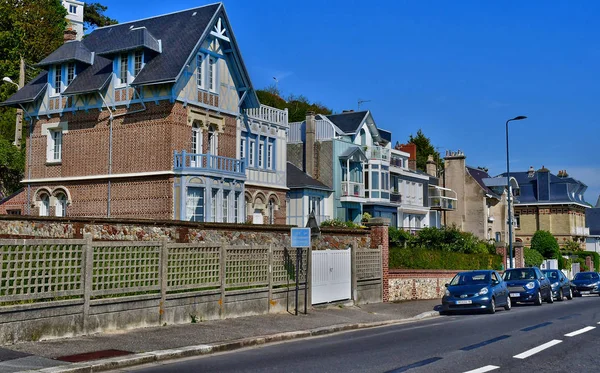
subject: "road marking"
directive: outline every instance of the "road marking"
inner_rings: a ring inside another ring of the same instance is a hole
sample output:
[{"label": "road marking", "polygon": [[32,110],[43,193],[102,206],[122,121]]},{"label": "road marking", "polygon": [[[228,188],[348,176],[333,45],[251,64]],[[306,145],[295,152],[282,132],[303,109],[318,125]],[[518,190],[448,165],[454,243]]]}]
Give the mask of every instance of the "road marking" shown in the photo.
[{"label": "road marking", "polygon": [[501,367],[490,365],[483,367],[465,372],[463,373],[483,373],[498,369]]},{"label": "road marking", "polygon": [[568,315],[561,317],[558,318],[558,320],[565,320],[573,318],[577,316],[581,316],[581,314],[577,313],[569,315]]},{"label": "road marking", "polygon": [[538,328],[539,328],[552,324],[552,322],[547,322],[543,323],[528,327],[527,327],[520,330],[526,332],[529,331],[534,330]]},{"label": "road marking", "polygon": [[399,368],[386,372],[387,373],[399,373],[407,371],[414,368],[421,367],[425,365],[427,365],[442,359],[441,357],[435,357],[424,360],[408,365]]},{"label": "road marking", "polygon": [[562,342],[561,340],[553,340],[537,347],[531,349],[520,354],[513,356],[515,358],[520,359],[524,359],[537,353],[553,346],[558,344]]},{"label": "road marking", "polygon": [[488,340],[475,344],[461,348],[460,350],[465,351],[469,351],[477,348],[482,347],[495,342],[505,339],[510,337],[510,335],[503,335],[498,337]]},{"label": "road marking", "polygon": [[565,335],[565,336],[570,337],[572,337],[592,330],[596,328],[596,327],[589,326],[584,328],[583,328],[573,332],[566,334]]}]

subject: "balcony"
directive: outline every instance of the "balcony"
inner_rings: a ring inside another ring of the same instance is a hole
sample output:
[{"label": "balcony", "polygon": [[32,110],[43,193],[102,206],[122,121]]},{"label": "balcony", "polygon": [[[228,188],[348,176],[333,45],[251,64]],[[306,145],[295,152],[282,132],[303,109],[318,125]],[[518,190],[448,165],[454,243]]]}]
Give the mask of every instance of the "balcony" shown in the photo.
[{"label": "balcony", "polygon": [[402,204],[402,195],[396,192],[391,192],[390,195],[390,202],[393,203],[398,204]]},{"label": "balcony", "polygon": [[179,172],[188,172],[202,174],[209,174],[217,176],[224,176],[239,179],[245,179],[245,163],[243,160],[208,154],[192,154],[182,151],[181,153],[175,152],[174,155],[174,171]]},{"label": "balcony", "polygon": [[288,112],[287,108],[283,110],[278,109],[265,105],[261,104],[259,108],[254,108],[246,109],[245,112],[248,117],[254,119],[275,124],[287,126],[288,124]]},{"label": "balcony", "polygon": [[384,148],[386,147],[376,146],[367,146],[363,147],[363,149],[364,150],[366,155],[369,160],[379,160],[388,161],[389,163],[390,157],[390,149]]},{"label": "balcony", "polygon": [[571,230],[571,235],[576,236],[582,237],[586,237],[589,236],[590,232],[589,233],[589,228],[583,227],[572,227]]},{"label": "balcony", "polygon": [[363,183],[359,182],[343,181],[342,184],[342,189],[341,202],[361,202],[365,197],[365,192]]},{"label": "balcony", "polygon": [[429,185],[429,205],[430,209],[434,210],[445,211],[455,211],[457,203],[457,197],[456,192],[450,189],[441,187],[434,185]]}]

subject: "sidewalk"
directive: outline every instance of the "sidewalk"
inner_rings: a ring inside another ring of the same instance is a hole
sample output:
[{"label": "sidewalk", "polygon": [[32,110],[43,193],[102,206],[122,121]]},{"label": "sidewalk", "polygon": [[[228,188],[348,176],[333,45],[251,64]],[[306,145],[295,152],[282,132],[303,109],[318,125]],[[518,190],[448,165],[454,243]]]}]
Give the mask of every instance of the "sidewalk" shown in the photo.
[{"label": "sidewalk", "polygon": [[383,303],[358,306],[335,306],[319,307],[310,310],[308,315],[273,314],[159,327],[153,327],[113,333],[106,333],[74,338],[17,344],[0,348],[0,373],[10,373],[31,370],[46,372],[102,371],[132,365],[228,350],[271,342],[321,335],[335,332],[390,324],[409,319],[413,320],[438,315],[434,310],[440,304],[440,300],[428,300],[397,303]]}]

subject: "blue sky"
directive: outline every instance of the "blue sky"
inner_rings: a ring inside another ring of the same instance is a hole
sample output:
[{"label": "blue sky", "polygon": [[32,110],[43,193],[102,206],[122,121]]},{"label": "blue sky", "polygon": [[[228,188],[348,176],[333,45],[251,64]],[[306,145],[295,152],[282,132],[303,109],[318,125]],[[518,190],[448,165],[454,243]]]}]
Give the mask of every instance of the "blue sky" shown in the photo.
[{"label": "blue sky", "polygon": [[[528,120],[510,123],[511,170],[547,167],[555,174],[562,168],[588,185],[587,200],[594,205],[600,193],[600,165],[595,152],[600,133],[599,96],[600,27],[596,21],[600,10],[599,1],[426,1],[331,1],[231,0],[224,2],[253,83],[258,89],[272,84],[277,76],[282,94],[301,94],[327,105],[337,112],[347,109],[357,109],[358,99],[371,100],[361,106],[372,111],[378,126],[392,131],[394,141],[405,142],[410,134],[421,128],[442,153],[447,149],[464,151],[469,165],[488,167],[493,175],[505,172],[506,163],[504,122],[517,115],[527,115]],[[109,7],[107,14],[123,22],[199,6],[211,2],[176,0],[100,0]]]}]

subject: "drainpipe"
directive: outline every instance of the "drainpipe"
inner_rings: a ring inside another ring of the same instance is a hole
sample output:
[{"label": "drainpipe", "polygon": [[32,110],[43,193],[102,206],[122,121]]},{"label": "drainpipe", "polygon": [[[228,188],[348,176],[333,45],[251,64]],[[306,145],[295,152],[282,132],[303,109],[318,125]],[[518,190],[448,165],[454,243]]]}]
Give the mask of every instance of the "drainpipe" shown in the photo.
[{"label": "drainpipe", "polygon": [[135,93],[138,93],[138,97],[140,97],[140,101],[142,108],[137,110],[131,111],[126,112],[118,114],[114,114],[110,108],[101,92],[98,92],[99,95],[110,114],[109,119],[109,152],[108,167],[108,171],[107,198],[107,218],[110,218],[111,212],[111,180],[110,176],[112,175],[112,164],[113,142],[113,119],[119,117],[144,111],[147,109],[139,94],[135,88],[133,88]]},{"label": "drainpipe", "polygon": [[31,177],[31,168],[32,146],[33,123],[33,119],[29,113],[25,109],[22,104],[19,104],[23,113],[28,117],[29,125],[29,133],[28,166],[27,165],[28,171],[27,196],[27,207],[26,211],[27,215],[30,215],[31,201],[31,187],[30,183]]}]

